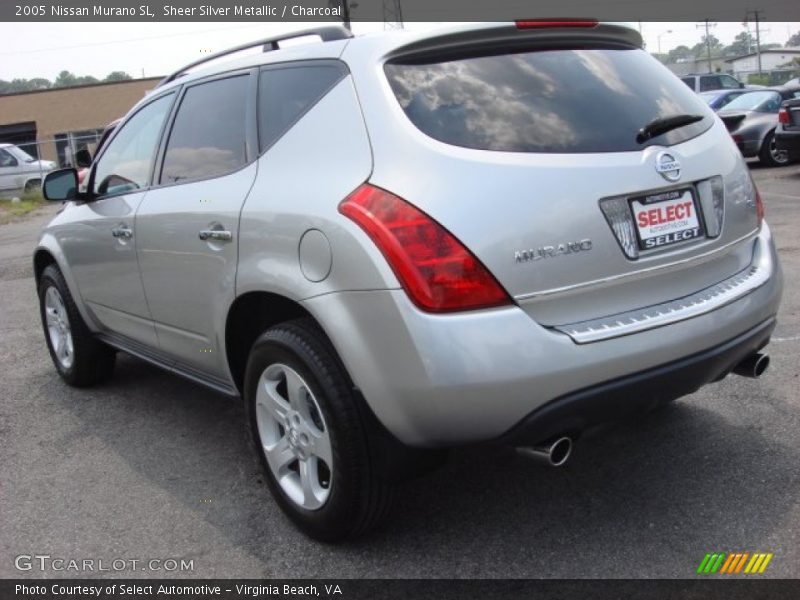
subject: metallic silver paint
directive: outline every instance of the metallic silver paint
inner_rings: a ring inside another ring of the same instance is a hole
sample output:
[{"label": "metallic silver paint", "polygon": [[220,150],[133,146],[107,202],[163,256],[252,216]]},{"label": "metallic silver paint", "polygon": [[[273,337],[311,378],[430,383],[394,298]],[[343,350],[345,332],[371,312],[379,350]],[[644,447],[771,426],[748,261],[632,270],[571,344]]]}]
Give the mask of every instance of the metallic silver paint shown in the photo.
[{"label": "metallic silver paint", "polygon": [[[754,210],[747,199],[748,171],[721,120],[702,135],[672,148],[650,147],[640,152],[569,155],[505,153],[452,147],[425,136],[406,117],[383,76],[382,62],[410,44],[426,42],[429,32],[397,33],[272,51],[192,72],[163,88],[177,87],[211,74],[284,61],[340,57],[352,71],[257,160],[239,171],[216,179],[172,185],[88,203],[69,203],[44,231],[37,250],[49,252],[56,261],[89,328],[108,341],[221,390],[234,390],[225,347],[226,316],[235,300],[245,294],[265,291],[300,303],[316,318],[331,340],[353,380],[380,421],[403,442],[423,447],[487,440],[499,436],[544,402],[575,390],[675,360],[722,343],[776,314],[783,281],[767,224],[758,229]],[[451,314],[424,314],[411,303],[380,251],[360,227],[337,212],[338,203],[365,181],[392,191],[438,220],[479,258],[514,297],[515,306]],[[725,217],[720,236],[643,253],[635,260],[626,259],[600,209],[600,199],[669,190],[718,176],[724,180]],[[694,294],[742,271],[752,264],[755,246],[774,276],[750,293],[715,310],[662,328],[582,345],[551,328],[654,305]],[[534,248],[555,235],[557,240],[592,239],[592,251],[560,260],[540,260],[522,266],[508,258],[521,248]],[[326,277],[305,277],[303,253],[300,241],[308,230],[318,230],[330,244],[331,264]],[[653,166],[657,154],[665,150],[681,157],[681,184],[667,184]],[[453,35],[494,26],[454,26]],[[113,228],[130,229],[132,237],[113,237]],[[228,231],[231,239],[210,234],[199,239],[202,231]]]}]

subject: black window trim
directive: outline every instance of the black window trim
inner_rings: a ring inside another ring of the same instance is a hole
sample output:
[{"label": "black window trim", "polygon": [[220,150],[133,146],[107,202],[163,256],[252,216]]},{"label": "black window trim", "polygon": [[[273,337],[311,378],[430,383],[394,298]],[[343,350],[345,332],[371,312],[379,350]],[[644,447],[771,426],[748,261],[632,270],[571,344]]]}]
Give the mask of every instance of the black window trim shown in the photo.
[{"label": "black window trim", "polygon": [[[167,126],[162,132],[154,166],[151,176],[151,185],[149,189],[160,189],[226,177],[247,168],[258,158],[254,151],[257,147],[257,138],[255,134],[256,124],[256,112],[257,74],[258,68],[254,67],[219,73],[195,80],[182,85],[179,96],[174,103],[166,122]],[[171,182],[160,182],[166,150],[179,109],[188,90],[195,86],[216,81],[241,76],[249,77],[246,95],[245,114],[245,162],[232,170],[207,176],[203,176]]]},{"label": "black window trim", "polygon": [[[103,199],[112,198],[124,195],[137,194],[152,189],[154,168],[158,158],[159,151],[167,124],[175,108],[175,100],[180,93],[182,85],[167,90],[163,93],[148,99],[148,101],[142,104],[133,112],[126,116],[123,121],[118,124],[110,136],[102,146],[100,154],[94,158],[89,176],[89,180],[87,185],[88,195],[87,201],[92,202]],[[128,123],[145,108],[170,95],[173,96],[165,117],[157,137],[156,153],[151,162],[151,167],[145,185],[138,189],[100,195],[93,195],[97,166],[117,136]]]},{"label": "black window trim", "polygon": [[265,72],[286,69],[320,66],[334,66],[340,70],[340,77],[329,85],[319,96],[315,101],[298,114],[294,120],[290,122],[283,132],[268,145],[262,148],[262,134],[258,117],[261,109],[260,102],[261,98],[257,94],[256,103],[256,126],[258,141],[257,146],[259,150],[258,159],[267,152],[279,141],[312,109],[335,87],[351,74],[348,65],[340,59],[330,58],[318,59],[303,59],[266,64],[260,67],[256,84],[258,90],[261,75]]}]

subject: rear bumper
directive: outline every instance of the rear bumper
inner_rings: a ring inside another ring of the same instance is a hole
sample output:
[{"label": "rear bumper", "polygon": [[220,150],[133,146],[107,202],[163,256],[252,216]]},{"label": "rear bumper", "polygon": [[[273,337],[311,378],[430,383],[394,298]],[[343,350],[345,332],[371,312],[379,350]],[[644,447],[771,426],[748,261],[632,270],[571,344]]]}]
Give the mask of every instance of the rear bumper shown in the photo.
[{"label": "rear bumper", "polygon": [[776,147],[780,150],[786,151],[791,161],[792,160],[800,160],[800,131],[786,131],[778,129],[775,134]]},{"label": "rear bumper", "polygon": [[[770,272],[764,285],[711,312],[661,327],[592,343],[576,344],[567,334],[541,326],[518,306],[446,315],[424,314],[411,304],[403,290],[383,290],[326,294],[305,300],[304,304],[325,329],[355,383],[380,422],[404,444],[420,447],[438,447],[494,440],[504,435],[524,420],[555,401],[613,382],[710,352],[775,318],[782,293],[782,276],[768,226],[764,226],[752,242],[755,255]],[[674,387],[679,396],[720,375],[738,355],[713,364],[684,388]]]},{"label": "rear bumper", "polygon": [[667,402],[694,392],[704,385],[723,378],[746,357],[764,347],[768,342],[776,323],[775,318],[770,318],[743,334],[718,346],[668,364],[600,384],[556,399],[535,410],[501,438],[501,442],[513,445],[531,445],[567,433],[577,434],[590,428],[613,422],[659,403]]}]

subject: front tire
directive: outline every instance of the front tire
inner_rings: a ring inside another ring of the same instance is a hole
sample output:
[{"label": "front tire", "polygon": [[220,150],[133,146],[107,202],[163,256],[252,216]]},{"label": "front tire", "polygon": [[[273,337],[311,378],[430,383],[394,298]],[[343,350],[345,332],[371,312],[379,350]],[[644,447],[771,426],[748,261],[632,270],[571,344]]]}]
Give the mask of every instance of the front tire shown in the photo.
[{"label": "front tire", "polygon": [[790,161],[788,153],[777,149],[775,140],[774,131],[770,131],[767,135],[763,143],[759,153],[759,161],[766,166],[772,167],[776,167],[788,165]]},{"label": "front tire", "polygon": [[39,281],[38,291],[40,303],[40,314],[47,344],[53,362],[60,376],[70,385],[77,387],[87,387],[109,378],[113,372],[116,354],[114,350],[96,339],[85,324],[76,306],[62,274],[56,265],[49,265],[44,270]]},{"label": "front tire", "polygon": [[310,319],[298,319],[270,328],[253,345],[246,369],[244,393],[249,430],[272,493],[279,506],[299,528],[312,538],[330,542],[359,536],[377,525],[388,513],[392,496],[391,485],[377,473],[371,456],[368,431],[350,380],[330,343],[318,326]]}]

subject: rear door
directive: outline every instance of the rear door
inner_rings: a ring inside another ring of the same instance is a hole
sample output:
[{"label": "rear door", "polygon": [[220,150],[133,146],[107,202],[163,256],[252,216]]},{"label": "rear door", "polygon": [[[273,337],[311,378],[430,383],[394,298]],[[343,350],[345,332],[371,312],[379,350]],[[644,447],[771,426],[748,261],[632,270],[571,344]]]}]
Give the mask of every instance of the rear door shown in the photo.
[{"label": "rear door", "polygon": [[143,284],[162,350],[171,356],[181,369],[224,384],[226,371],[223,353],[225,311],[234,298],[240,211],[255,178],[257,141],[255,119],[256,76],[248,71],[229,74],[185,86],[169,130],[156,175],[157,185],[140,205],[136,215],[137,249]]}]

